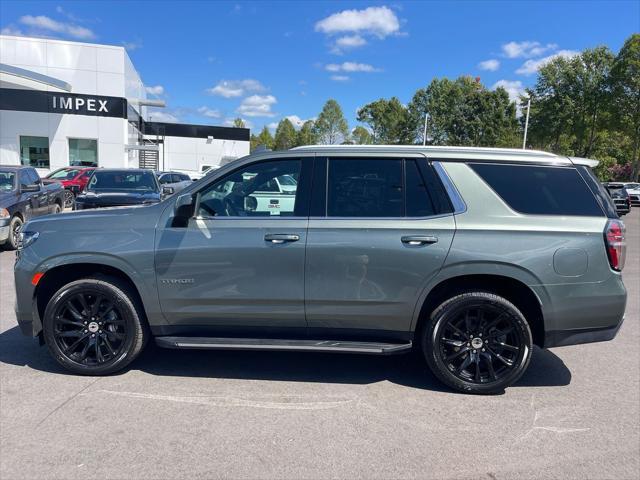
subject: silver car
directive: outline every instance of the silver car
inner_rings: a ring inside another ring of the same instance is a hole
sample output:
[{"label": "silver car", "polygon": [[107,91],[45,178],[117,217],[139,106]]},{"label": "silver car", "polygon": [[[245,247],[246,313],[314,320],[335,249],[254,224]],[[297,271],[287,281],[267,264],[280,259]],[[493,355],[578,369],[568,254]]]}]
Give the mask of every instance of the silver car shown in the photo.
[{"label": "silver car", "polygon": [[161,188],[167,187],[172,189],[174,194],[179,192],[188,186],[193,182],[189,176],[183,173],[177,172],[156,172],[156,175]]},{"label": "silver car", "polygon": [[[17,320],[24,334],[39,337],[59,363],[74,373],[90,375],[108,374],[124,368],[138,356],[149,338],[165,348],[313,351],[380,355],[419,351],[435,376],[453,389],[474,393],[497,393],[517,381],[526,370],[535,344],[542,348],[613,339],[623,322],[626,294],[621,275],[625,256],[625,230],[609,197],[591,171],[596,161],[533,151],[444,147],[363,146],[312,146],[281,152],[262,152],[231,162],[157,205],[73,213],[29,221],[23,229],[15,271]],[[257,197],[277,184],[290,201],[264,204]]]}]

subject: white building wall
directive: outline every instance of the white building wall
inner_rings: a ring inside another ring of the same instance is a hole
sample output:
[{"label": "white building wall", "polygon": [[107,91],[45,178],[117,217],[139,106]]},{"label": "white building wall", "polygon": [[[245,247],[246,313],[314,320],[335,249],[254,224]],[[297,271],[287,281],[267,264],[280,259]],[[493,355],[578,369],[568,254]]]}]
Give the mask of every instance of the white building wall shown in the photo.
[{"label": "white building wall", "polygon": [[[123,97],[130,100],[147,98],[145,86],[123,47],[37,38],[18,37],[1,35],[0,40],[0,62],[44,74],[69,83],[72,87],[71,93]],[[126,119],[107,117],[34,112],[0,111],[0,164],[19,164],[19,136],[41,136],[49,138],[50,171],[69,164],[68,138],[98,139],[98,166],[103,167],[138,167],[138,155],[136,151],[126,151],[126,145],[138,141]],[[163,151],[160,152],[160,168],[179,170],[187,172],[199,172],[202,165],[219,165],[224,158],[237,158],[249,154],[249,142],[183,137],[165,137],[163,166]],[[134,106],[141,115],[146,117],[146,107]],[[42,84],[38,89],[48,91],[58,90]],[[44,169],[39,172],[44,175],[49,171]]]}]

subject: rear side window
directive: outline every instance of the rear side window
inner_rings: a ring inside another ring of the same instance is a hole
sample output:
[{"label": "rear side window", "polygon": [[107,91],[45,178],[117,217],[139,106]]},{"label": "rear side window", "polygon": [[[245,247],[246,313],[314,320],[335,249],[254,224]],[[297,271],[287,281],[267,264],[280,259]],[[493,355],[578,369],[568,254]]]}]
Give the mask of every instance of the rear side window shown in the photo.
[{"label": "rear side window", "polygon": [[592,216],[603,216],[603,211],[588,186],[575,168],[513,165],[483,164],[478,163],[469,165],[512,209],[525,214],[553,215]]},{"label": "rear side window", "polygon": [[405,161],[406,209],[406,216],[411,217],[425,217],[434,215],[436,210],[428,191],[426,183],[419,169],[415,159]]},{"label": "rear side window", "polygon": [[327,215],[331,217],[402,217],[404,203],[402,185],[402,159],[332,159],[329,161]]}]

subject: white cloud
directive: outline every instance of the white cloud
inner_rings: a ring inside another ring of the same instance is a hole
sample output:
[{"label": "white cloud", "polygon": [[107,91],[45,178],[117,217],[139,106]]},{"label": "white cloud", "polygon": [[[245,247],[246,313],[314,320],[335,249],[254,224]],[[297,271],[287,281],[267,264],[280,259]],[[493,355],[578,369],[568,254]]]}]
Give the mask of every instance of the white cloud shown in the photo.
[{"label": "white cloud", "polygon": [[284,118],[287,118],[293,124],[294,128],[299,129],[304,125],[304,123],[310,120],[315,121],[315,117],[307,119],[303,119],[296,115],[290,115]]},{"label": "white cloud", "polygon": [[205,116],[211,118],[219,118],[222,116],[219,110],[213,109],[211,109],[205,106],[202,106],[197,109],[197,111],[200,115]]},{"label": "white cloud", "polygon": [[251,79],[245,79],[243,80],[222,80],[214,87],[206,89],[207,93],[214,95],[221,96],[225,98],[241,97],[247,93],[260,93],[266,91],[266,89],[259,81]]},{"label": "white cloud", "polygon": [[163,95],[165,91],[163,86],[161,85],[157,85],[155,86],[147,86],[146,88],[146,92],[152,95]]},{"label": "white cloud", "polygon": [[275,116],[275,113],[271,111],[271,107],[278,101],[273,95],[252,95],[243,100],[237,110],[237,113],[250,117],[271,117]]},{"label": "white cloud", "polygon": [[553,54],[543,58],[535,60],[527,60],[521,67],[516,70],[516,73],[524,75],[531,75],[535,73],[542,67],[547,64],[554,59],[559,57],[568,59],[573,57],[579,54],[580,52],[572,50],[561,50]]},{"label": "white cloud", "polygon": [[330,51],[335,54],[342,54],[346,50],[348,50],[356,48],[361,47],[367,44],[367,40],[361,36],[356,34],[357,35],[349,35],[341,37],[335,40],[335,44]]},{"label": "white cloud", "polygon": [[10,25],[6,27],[5,27],[0,30],[0,34],[2,35],[17,36],[24,36],[24,33],[19,29],[11,25]]},{"label": "white cloud", "polygon": [[341,12],[333,14],[317,22],[315,26],[315,30],[329,35],[349,32],[369,34],[382,38],[400,31],[400,23],[395,13],[389,7],[383,6],[381,7],[371,7],[361,10],[345,10]]},{"label": "white cloud", "polygon": [[41,15],[38,16],[27,15],[20,17],[19,22],[24,25],[28,26],[37,30],[51,32],[69,36],[81,40],[88,40],[95,39],[96,35],[88,28],[73,24],[61,22],[54,20],[49,17]]},{"label": "white cloud", "polygon": [[343,75],[331,75],[330,78],[331,80],[341,82],[345,82],[349,80],[350,78],[349,76]]},{"label": "white cloud", "polygon": [[269,130],[275,131],[277,129],[278,123],[279,122],[271,122],[266,125]]},{"label": "white cloud", "polygon": [[125,49],[129,51],[133,51],[143,47],[143,45],[141,40],[136,40],[134,41],[123,41],[121,42]]},{"label": "white cloud", "polygon": [[326,70],[330,72],[368,72],[366,73],[377,72],[381,70],[368,64],[352,62],[344,62],[340,64],[327,64],[325,67]]},{"label": "white cloud", "polygon": [[499,69],[500,65],[500,61],[496,59],[491,59],[480,62],[477,67],[483,70],[492,71],[496,71]]},{"label": "white cloud", "polygon": [[176,123],[180,121],[177,116],[168,112],[154,110],[148,112],[148,119],[151,121],[157,122]]},{"label": "white cloud", "polygon": [[518,102],[520,95],[524,93],[524,87],[521,81],[517,80],[513,81],[503,79],[496,82],[492,87],[493,91],[494,90],[500,87],[504,88],[507,92],[511,101]]},{"label": "white cloud", "polygon": [[544,45],[536,41],[529,41],[517,42],[513,41],[502,45],[503,54],[508,58],[531,58],[540,56],[549,51],[557,49],[559,45],[551,43]]}]

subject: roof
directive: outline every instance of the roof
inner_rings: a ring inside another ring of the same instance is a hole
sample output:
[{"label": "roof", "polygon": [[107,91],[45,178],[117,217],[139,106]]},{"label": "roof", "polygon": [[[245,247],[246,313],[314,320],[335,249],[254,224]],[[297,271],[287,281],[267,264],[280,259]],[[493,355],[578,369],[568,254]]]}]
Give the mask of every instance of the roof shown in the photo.
[{"label": "roof", "polygon": [[18,170],[26,168],[33,168],[33,167],[22,165],[0,165],[0,170]]},{"label": "roof", "polygon": [[512,162],[568,164],[572,164],[570,158],[543,151],[499,148],[445,146],[394,145],[312,145],[308,146],[298,147],[291,150],[330,154],[359,153],[366,154],[423,154],[431,158],[445,160],[449,159],[454,160],[487,160]]}]

